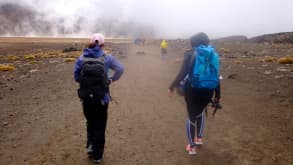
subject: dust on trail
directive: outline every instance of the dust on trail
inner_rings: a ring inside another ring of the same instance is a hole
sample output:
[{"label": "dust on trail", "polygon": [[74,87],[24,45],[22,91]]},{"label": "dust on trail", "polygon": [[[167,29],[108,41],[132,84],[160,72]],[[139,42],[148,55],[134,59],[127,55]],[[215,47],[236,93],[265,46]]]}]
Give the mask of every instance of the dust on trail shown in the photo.
[{"label": "dust on trail", "polygon": [[[210,115],[206,122],[204,146],[198,150],[197,156],[189,156],[185,150],[186,141],[185,130],[186,111],[183,98],[176,96],[170,99],[167,95],[168,86],[178,71],[180,65],[173,62],[177,54],[170,51],[168,59],[164,62],[160,56],[158,47],[150,45],[144,48],[145,54],[136,54],[137,48],[131,46],[126,50],[127,57],[120,60],[125,66],[125,73],[119,81],[111,85],[111,93],[114,100],[110,105],[106,139],[105,157],[103,164],[127,165],[132,164],[146,165],[153,164],[167,165],[172,164],[244,164],[284,164],[292,161],[290,151],[287,156],[285,152],[272,151],[275,146],[286,147],[277,142],[271,142],[274,138],[269,136],[273,134],[273,129],[265,126],[254,112],[259,109],[263,109],[263,104],[257,102],[260,95],[252,91],[246,86],[235,81],[224,82],[222,89],[224,110],[218,112],[215,118]],[[2,147],[0,164],[93,164],[87,157],[85,146],[86,135],[85,122],[80,103],[76,94],[77,85],[73,82],[72,73],[74,63],[64,65],[62,72],[48,74],[36,88],[38,92],[31,95],[38,95],[44,97],[38,106],[24,107],[35,109],[33,115],[38,116],[39,120],[32,120],[35,116],[28,117],[32,126],[18,133],[18,140],[14,140],[3,143],[7,149],[6,153]],[[16,98],[31,96],[28,92]],[[285,155],[289,160],[279,158]],[[48,72],[54,67],[47,67]],[[277,106],[273,106],[269,109],[273,109]],[[19,112],[22,107],[18,107]],[[14,142],[18,143],[14,146]]]}]

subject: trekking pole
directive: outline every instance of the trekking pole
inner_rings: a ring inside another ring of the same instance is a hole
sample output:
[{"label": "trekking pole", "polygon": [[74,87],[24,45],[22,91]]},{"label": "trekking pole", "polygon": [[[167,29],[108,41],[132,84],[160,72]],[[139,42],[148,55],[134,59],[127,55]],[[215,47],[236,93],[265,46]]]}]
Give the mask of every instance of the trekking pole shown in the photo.
[{"label": "trekking pole", "polygon": [[209,103],[212,103],[213,106],[213,102],[212,99],[211,99],[208,104],[205,108],[204,110],[205,112],[206,117],[208,117],[208,107]]},{"label": "trekking pole", "polygon": [[222,109],[222,107],[220,103],[212,102],[212,107],[214,107],[213,115],[214,117],[218,109]]}]

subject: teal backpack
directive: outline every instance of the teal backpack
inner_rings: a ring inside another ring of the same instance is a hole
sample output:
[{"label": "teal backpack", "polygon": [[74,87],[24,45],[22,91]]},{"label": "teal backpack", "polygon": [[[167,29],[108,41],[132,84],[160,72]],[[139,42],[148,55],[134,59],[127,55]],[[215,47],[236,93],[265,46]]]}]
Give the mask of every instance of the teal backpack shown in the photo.
[{"label": "teal backpack", "polygon": [[209,46],[201,45],[199,46],[194,48],[194,57],[195,55],[194,61],[195,59],[194,66],[192,71],[192,75],[190,76],[191,80],[191,86],[194,88],[201,88],[213,90],[219,85],[219,70],[220,66],[219,57],[218,55],[212,46],[208,45]]}]

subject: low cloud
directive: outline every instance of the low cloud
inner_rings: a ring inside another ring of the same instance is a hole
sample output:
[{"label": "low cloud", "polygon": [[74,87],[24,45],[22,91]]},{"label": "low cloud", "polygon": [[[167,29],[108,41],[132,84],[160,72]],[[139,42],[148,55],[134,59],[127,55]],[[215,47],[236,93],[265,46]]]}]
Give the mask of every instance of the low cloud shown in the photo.
[{"label": "low cloud", "polygon": [[178,1],[162,0],[149,0],[145,1],[129,0],[54,0],[49,1],[37,0],[2,0],[0,3],[0,35],[25,36],[25,35],[50,36],[74,36],[76,35],[87,36],[95,32],[101,32],[110,37],[129,37],[138,36],[180,38],[188,37],[193,34],[202,31],[206,33],[213,38],[223,37],[233,35],[245,35],[250,37],[262,34],[288,31],[292,31],[293,27],[293,12],[292,8],[293,4],[293,0],[282,0],[278,1],[272,0],[248,0],[244,1],[240,0],[182,0]]}]

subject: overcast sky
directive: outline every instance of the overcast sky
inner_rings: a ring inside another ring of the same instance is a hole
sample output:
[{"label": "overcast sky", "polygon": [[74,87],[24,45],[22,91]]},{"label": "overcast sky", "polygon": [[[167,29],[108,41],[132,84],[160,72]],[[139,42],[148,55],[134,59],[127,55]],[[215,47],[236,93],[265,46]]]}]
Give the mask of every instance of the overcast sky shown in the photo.
[{"label": "overcast sky", "polygon": [[[66,17],[68,24],[78,16],[83,16],[89,19],[95,16],[107,18],[118,18],[127,21],[135,21],[141,23],[148,24],[154,27],[157,31],[159,36],[166,37],[187,37],[200,31],[205,32],[214,38],[232,35],[246,35],[249,37],[269,33],[293,31],[293,0],[52,0],[48,1],[42,0],[16,0],[16,1],[25,3],[35,7],[36,9],[46,13],[50,17],[54,18],[56,15]],[[9,1],[7,0],[0,0],[1,1]]]}]

